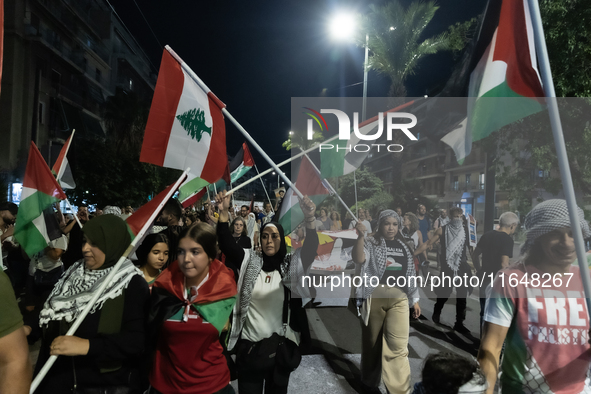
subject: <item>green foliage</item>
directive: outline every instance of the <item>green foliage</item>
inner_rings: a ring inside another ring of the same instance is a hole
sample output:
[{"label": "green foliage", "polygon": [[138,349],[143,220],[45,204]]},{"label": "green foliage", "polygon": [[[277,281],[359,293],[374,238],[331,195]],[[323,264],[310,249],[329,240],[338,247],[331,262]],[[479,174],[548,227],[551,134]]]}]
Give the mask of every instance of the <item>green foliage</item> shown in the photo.
[{"label": "green foliage", "polygon": [[358,203],[360,209],[361,208],[368,209],[372,215],[376,215],[380,211],[387,209],[394,209],[394,199],[392,195],[384,191],[380,191],[368,199]]},{"label": "green foliage", "polygon": [[371,12],[362,19],[363,30],[357,40],[359,46],[366,47],[366,32],[369,39],[368,46],[371,53],[368,67],[390,77],[391,85],[389,93],[391,97],[406,97],[406,90],[404,83],[409,76],[413,75],[418,71],[420,61],[427,56],[443,50],[461,50],[467,41],[467,35],[475,22],[470,21],[450,27],[448,31],[432,37],[424,38],[424,31],[433,18],[439,8],[434,1],[415,1],[406,7],[398,0],[393,0],[381,6],[370,5]]},{"label": "green foliage", "polygon": [[[383,190],[383,182],[375,175],[365,169],[358,169],[355,173],[357,188],[357,200],[358,202],[366,200]],[[339,178],[339,194],[344,201],[349,206],[353,206],[355,203],[355,190],[353,173],[346,175]]]},{"label": "green foliage", "polygon": [[588,0],[541,0],[540,5],[545,37],[551,65],[557,97],[591,97],[591,35],[591,9]]},{"label": "green foliage", "polygon": [[139,162],[139,158],[143,136],[150,105],[132,93],[118,90],[114,96],[108,98],[105,107],[104,117],[106,126],[106,138],[99,138],[77,133],[72,143],[70,158],[73,174],[77,185],[76,189],[66,191],[73,204],[96,204],[99,208],[108,205],[131,205],[137,207],[146,202],[149,196],[155,195],[180,176],[180,171],[163,168]]},{"label": "green foliage", "polygon": [[176,117],[179,121],[181,125],[193,139],[195,139],[200,143],[203,133],[207,133],[211,135],[211,127],[207,127],[205,124],[205,114],[203,110],[195,108],[177,116]]},{"label": "green foliage", "polygon": [[324,137],[322,133],[317,131],[314,131],[312,140],[308,140],[306,137],[306,133],[302,132],[297,132],[291,131],[287,140],[281,144],[288,152],[293,148],[301,148],[302,150],[306,150],[324,141]]}]

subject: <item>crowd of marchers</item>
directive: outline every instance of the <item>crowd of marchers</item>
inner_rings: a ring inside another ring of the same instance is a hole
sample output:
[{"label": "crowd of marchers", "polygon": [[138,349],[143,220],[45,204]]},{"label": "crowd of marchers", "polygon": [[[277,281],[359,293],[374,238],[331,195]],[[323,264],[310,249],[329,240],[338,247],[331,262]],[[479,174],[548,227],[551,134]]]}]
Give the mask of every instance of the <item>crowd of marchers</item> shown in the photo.
[{"label": "crowd of marchers", "polygon": [[[413,212],[403,213],[400,208],[379,210],[373,217],[367,209],[341,217],[334,207],[318,207],[306,196],[298,202],[304,219],[290,234],[288,249],[285,230],[277,219],[281,203],[233,207],[231,196],[222,191],[201,207],[184,209],[176,199],[168,200],[138,248],[121,264],[116,265],[131,244],[132,236],[125,221],[134,209],[111,206],[89,213],[87,207],[78,207],[75,219],[56,209],[55,218],[62,232],[38,255],[27,256],[13,238],[14,223],[22,213],[12,202],[0,205],[0,232],[2,244],[2,271],[0,275],[0,393],[28,393],[33,379],[42,377],[35,393],[205,393],[235,393],[234,379],[241,394],[287,394],[291,375],[301,362],[303,348],[311,345],[305,304],[314,298],[315,290],[304,286],[299,278],[308,274],[319,248],[318,232],[356,229],[357,239],[352,243],[351,260],[357,275],[378,277],[381,281],[353,288],[349,308],[358,317],[361,328],[361,374],[358,386],[363,392],[378,393],[382,382],[389,393],[544,393],[591,393],[589,329],[589,316],[575,252],[572,227],[580,227],[585,238],[591,237],[582,209],[577,209],[578,223],[571,223],[565,200],[549,200],[536,205],[522,223],[512,211],[500,215],[498,228],[483,234],[472,249],[467,221],[461,208],[455,207],[431,217],[422,204]],[[481,337],[476,361],[448,353],[431,353],[424,361],[421,382],[412,382],[408,353],[410,322],[421,317],[421,303],[428,302],[409,279],[405,287],[385,286],[397,277],[433,274],[452,276],[476,275],[497,276],[491,286],[480,288],[480,332],[472,333],[465,325],[469,286],[438,286],[432,321],[434,325],[444,325],[444,306],[455,290],[455,332],[465,336]],[[514,233],[522,224],[527,233],[520,257],[513,265]],[[528,279],[536,274],[573,280],[552,281],[547,287]],[[28,345],[40,341],[40,348],[34,368],[30,364]],[[87,307],[91,309],[73,335],[65,335]],[[40,371],[51,356],[59,356],[49,371]],[[428,251],[436,252],[436,266],[430,267]],[[104,287],[95,304],[88,304],[100,287]],[[500,280],[501,274],[516,279],[510,282]]]}]

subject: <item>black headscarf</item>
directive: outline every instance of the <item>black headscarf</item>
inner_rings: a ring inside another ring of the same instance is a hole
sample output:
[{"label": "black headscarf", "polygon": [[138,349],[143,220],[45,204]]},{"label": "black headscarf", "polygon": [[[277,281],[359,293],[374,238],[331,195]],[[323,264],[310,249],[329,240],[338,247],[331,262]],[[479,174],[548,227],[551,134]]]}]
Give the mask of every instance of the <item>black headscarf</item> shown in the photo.
[{"label": "black headscarf", "polygon": [[106,214],[94,218],[86,223],[83,229],[85,236],[90,240],[92,244],[99,248],[105,255],[105,262],[99,269],[105,269],[114,266],[127,249],[131,242],[131,237],[126,222],[119,217],[111,214]]},{"label": "black headscarf", "polygon": [[280,235],[280,246],[278,251],[275,255],[271,256],[267,256],[263,250],[262,254],[263,260],[263,265],[262,270],[266,272],[270,272],[275,270],[279,270],[280,266],[284,259],[287,253],[287,247],[286,245],[283,227],[278,223],[274,222],[265,223],[261,228],[259,237],[262,237],[263,230],[270,225],[274,226],[277,228]]}]

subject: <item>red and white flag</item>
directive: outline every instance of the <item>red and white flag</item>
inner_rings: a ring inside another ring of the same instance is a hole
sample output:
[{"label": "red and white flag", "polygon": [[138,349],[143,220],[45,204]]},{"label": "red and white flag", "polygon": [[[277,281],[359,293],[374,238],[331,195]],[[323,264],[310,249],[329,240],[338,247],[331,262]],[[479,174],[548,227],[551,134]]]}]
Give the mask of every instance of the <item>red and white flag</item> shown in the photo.
[{"label": "red and white flag", "polygon": [[67,157],[68,152],[75,132],[73,129],[72,133],[63,146],[57,159],[53,166],[52,171],[56,177],[56,179],[62,188],[63,189],[75,189],[76,185],[73,176]]},{"label": "red and white flag", "polygon": [[168,51],[164,50],[156,86],[147,123],[140,157],[140,161],[170,168],[181,169],[191,168],[189,180],[181,187],[196,193],[205,186],[221,178],[227,165],[225,127],[222,109],[226,106],[208,89],[203,89],[182,69],[181,65]]}]

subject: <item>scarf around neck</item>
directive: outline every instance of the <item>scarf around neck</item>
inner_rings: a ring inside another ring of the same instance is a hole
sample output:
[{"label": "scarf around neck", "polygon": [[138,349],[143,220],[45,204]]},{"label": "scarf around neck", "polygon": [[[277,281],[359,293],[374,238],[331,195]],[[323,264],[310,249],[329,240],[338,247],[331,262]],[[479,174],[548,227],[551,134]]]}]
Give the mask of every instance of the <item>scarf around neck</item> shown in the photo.
[{"label": "scarf around neck", "polygon": [[[39,317],[39,325],[43,326],[53,320],[57,321],[64,320],[69,323],[73,322],[81,313],[113,268],[90,270],[85,267],[85,260],[80,260],[69,268],[54,287],[43,307]],[[141,271],[129,260],[125,260],[112,280],[89,312],[94,313],[102,308],[105,301],[119,297],[135,275],[142,275]]]},{"label": "scarf around neck", "polygon": [[446,256],[446,263],[456,276],[461,263],[461,258],[466,236],[461,219],[459,221],[459,226],[457,221],[451,220],[447,225],[443,227],[445,230]]}]

